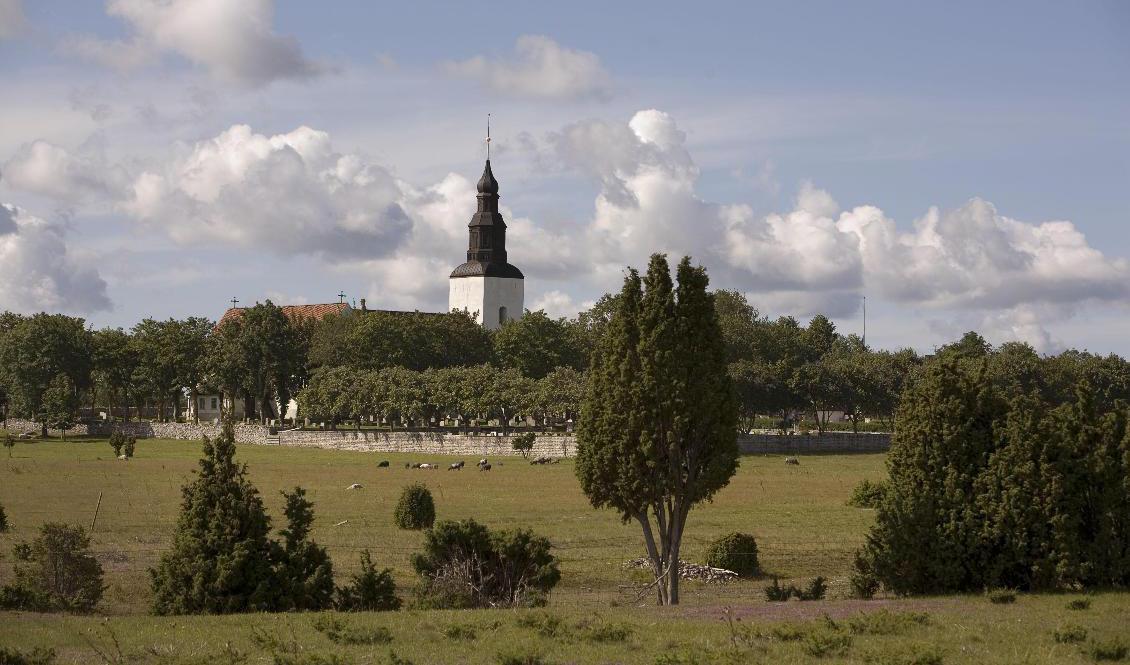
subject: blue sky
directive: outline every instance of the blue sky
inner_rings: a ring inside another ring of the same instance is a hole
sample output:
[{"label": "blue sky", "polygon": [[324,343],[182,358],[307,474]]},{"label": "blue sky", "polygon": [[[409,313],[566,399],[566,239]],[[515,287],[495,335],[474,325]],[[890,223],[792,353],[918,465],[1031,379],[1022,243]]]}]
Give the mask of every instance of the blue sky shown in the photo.
[{"label": "blue sky", "polygon": [[493,113],[495,169],[511,229],[511,258],[527,275],[527,305],[568,316],[617,284],[624,265],[641,265],[650,251],[690,253],[709,268],[715,286],[740,289],[768,315],[830,313],[845,332],[861,329],[859,302],[868,297],[869,342],[927,350],[975,327],[997,342],[1021,338],[1048,352],[1067,347],[1130,353],[1130,233],[1130,6],[1123,3],[571,3],[567,6],[517,2],[470,8],[464,3],[345,3],[114,0],[108,3],[0,0],[0,74],[7,100],[0,110],[0,308],[57,310],[84,315],[95,325],[128,326],[145,316],[218,316],[229,299],[320,303],[342,290],[377,307],[444,309],[447,271],[462,260],[474,181],[482,169],[484,116]]}]

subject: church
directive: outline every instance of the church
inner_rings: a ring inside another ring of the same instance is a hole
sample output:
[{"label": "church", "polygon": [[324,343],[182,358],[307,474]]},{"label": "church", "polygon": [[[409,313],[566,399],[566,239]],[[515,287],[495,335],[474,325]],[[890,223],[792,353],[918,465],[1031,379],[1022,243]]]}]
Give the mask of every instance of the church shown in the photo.
[{"label": "church", "polygon": [[[447,311],[466,311],[487,329],[496,330],[508,320],[521,317],[524,312],[524,277],[521,271],[509,262],[506,246],[506,224],[499,210],[499,184],[493,173],[488,153],[483,173],[477,184],[476,210],[468,224],[468,247],[465,261],[452,271],[449,278],[449,298]],[[361,299],[359,309],[345,302],[304,305],[280,305],[285,315],[292,321],[321,319],[327,316],[343,316],[364,315],[370,312],[409,313],[392,310],[372,310],[367,308],[365,299]],[[202,394],[189,403],[189,415],[207,421],[221,418],[221,396],[213,394]],[[246,308],[232,306],[224,313],[216,324],[217,328],[240,318]],[[245,416],[243,401],[226,399],[223,411],[229,412],[238,420]],[[295,417],[296,405],[292,402],[286,410],[285,418]]]}]

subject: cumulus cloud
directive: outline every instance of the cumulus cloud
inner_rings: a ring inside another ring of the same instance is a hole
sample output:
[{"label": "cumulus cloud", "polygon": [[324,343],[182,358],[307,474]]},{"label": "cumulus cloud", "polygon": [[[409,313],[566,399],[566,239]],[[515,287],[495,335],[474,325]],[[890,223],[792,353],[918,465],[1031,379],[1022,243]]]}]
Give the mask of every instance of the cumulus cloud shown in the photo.
[{"label": "cumulus cloud", "polygon": [[15,188],[64,201],[73,202],[94,198],[114,198],[120,194],[128,183],[128,177],[121,167],[107,165],[101,155],[72,153],[66,149],[42,140],[37,140],[23,145],[0,169],[3,180]]},{"label": "cumulus cloud", "polygon": [[111,303],[106,292],[106,283],[95,269],[81,265],[68,252],[66,227],[40,219],[13,205],[0,204],[0,285],[0,308],[20,312],[55,311],[91,312],[110,309]]},{"label": "cumulus cloud", "polygon": [[14,37],[19,34],[24,25],[25,21],[21,0],[0,0],[0,40]]},{"label": "cumulus cloud", "polygon": [[990,202],[975,198],[953,210],[931,209],[907,228],[900,227],[877,206],[865,205],[842,211],[830,193],[803,182],[790,212],[758,215],[747,205],[723,205],[704,200],[697,191],[698,170],[685,146],[685,135],[669,115],[655,109],[637,112],[625,126],[595,120],[571,125],[548,137],[549,152],[563,165],[586,172],[600,184],[586,232],[593,268],[590,272],[605,284],[613,283],[623,265],[642,265],[650,251],[663,251],[675,256],[689,254],[711,268],[714,284],[748,291],[762,308],[808,315],[819,311],[838,316],[855,312],[864,293],[905,305],[951,311],[981,312],[982,321],[1011,338],[1021,338],[1048,348],[1056,343],[1040,325],[1041,317],[1061,318],[1071,315],[1064,308],[1087,302],[1130,303],[1130,261],[1105,256],[1069,221],[1024,222],[1001,215]]},{"label": "cumulus cloud", "polygon": [[108,13],[127,22],[133,34],[125,40],[104,40],[89,36],[71,38],[66,45],[66,50],[114,68],[127,69],[152,63],[165,53],[174,53],[207,70],[218,79],[248,85],[261,85],[279,79],[305,78],[322,73],[326,67],[307,58],[295,37],[276,34],[273,29],[274,2],[270,0],[111,0],[107,7]]},{"label": "cumulus cloud", "polygon": [[136,218],[168,233],[177,243],[258,249],[285,255],[322,254],[351,259],[392,254],[412,228],[412,221],[401,204],[402,186],[385,168],[367,163],[361,156],[335,153],[328,134],[304,126],[286,134],[270,136],[255,133],[246,125],[235,125],[212,139],[198,142],[158,171],[146,171],[135,178],[131,194],[121,207]]},{"label": "cumulus cloud", "polygon": [[563,47],[550,38],[542,35],[525,35],[518,38],[513,57],[508,59],[492,59],[479,55],[463,61],[447,63],[444,67],[451,75],[475,80],[498,92],[523,97],[550,99],[567,99],[608,98],[612,90],[611,78],[595,54]]}]

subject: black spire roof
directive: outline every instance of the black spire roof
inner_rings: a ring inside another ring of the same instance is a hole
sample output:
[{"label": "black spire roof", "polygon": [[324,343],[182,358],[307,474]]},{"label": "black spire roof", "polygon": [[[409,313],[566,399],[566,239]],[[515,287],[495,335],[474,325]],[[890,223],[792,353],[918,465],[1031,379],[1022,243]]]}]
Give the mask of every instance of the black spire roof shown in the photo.
[{"label": "black spire roof", "polygon": [[477,209],[469,224],[469,244],[466,262],[455,269],[451,274],[451,278],[478,276],[499,277],[523,279],[523,275],[518,268],[508,263],[505,242],[506,223],[498,210],[499,186],[492,172],[489,158],[485,165],[484,172],[477,185]]}]

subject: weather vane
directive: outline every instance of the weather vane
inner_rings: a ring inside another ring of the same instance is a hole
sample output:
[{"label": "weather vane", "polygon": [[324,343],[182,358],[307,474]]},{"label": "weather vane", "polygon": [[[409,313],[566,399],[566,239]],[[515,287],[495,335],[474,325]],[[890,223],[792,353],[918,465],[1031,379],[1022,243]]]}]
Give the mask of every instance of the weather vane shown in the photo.
[{"label": "weather vane", "polygon": [[490,132],[490,112],[487,115],[487,133],[485,141],[486,145],[487,160],[489,161],[490,157],[490,145],[491,141]]}]

